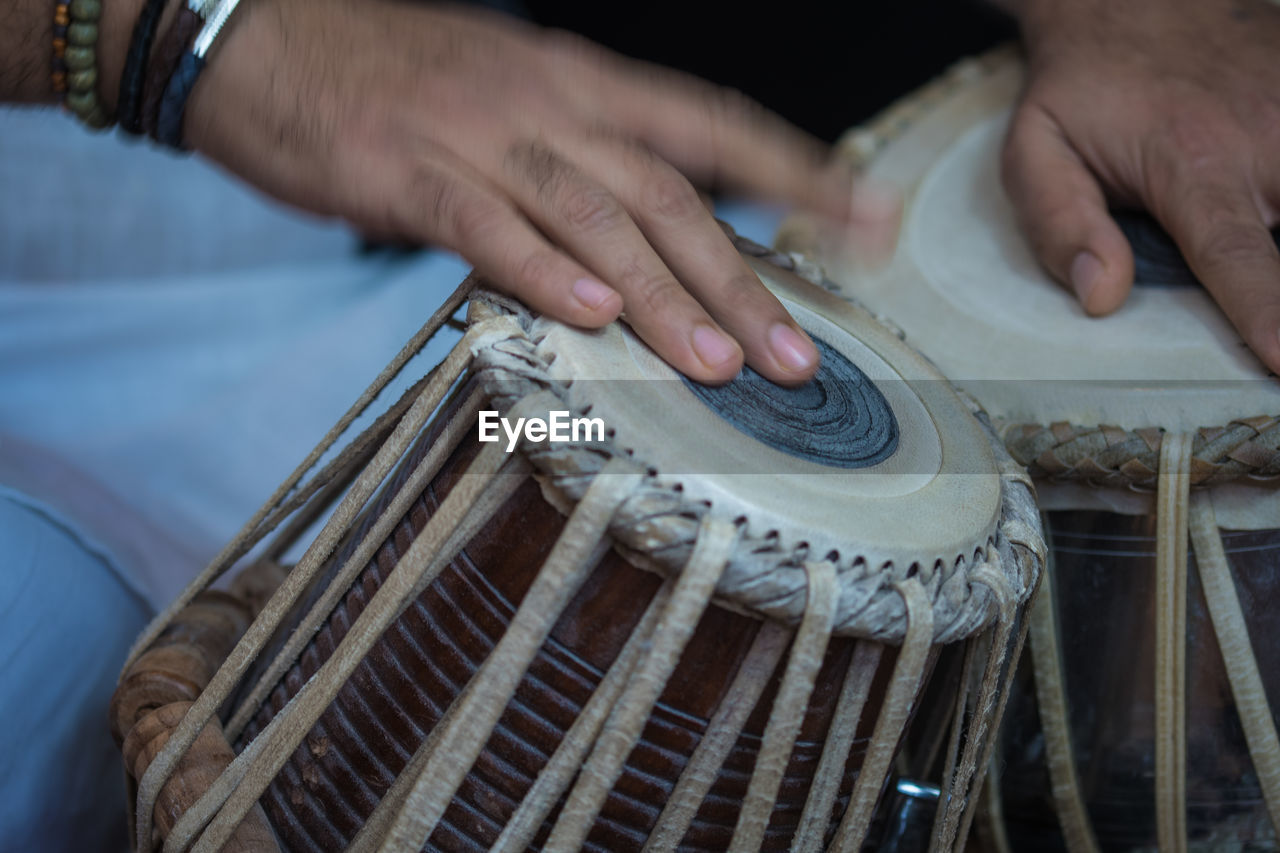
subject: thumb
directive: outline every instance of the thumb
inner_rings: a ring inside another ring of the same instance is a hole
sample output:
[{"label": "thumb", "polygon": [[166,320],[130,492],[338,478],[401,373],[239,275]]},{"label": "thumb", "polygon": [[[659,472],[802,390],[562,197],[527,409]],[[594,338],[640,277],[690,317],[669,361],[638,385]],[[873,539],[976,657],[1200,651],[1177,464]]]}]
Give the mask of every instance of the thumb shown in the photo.
[{"label": "thumb", "polygon": [[1072,290],[1087,314],[1104,315],[1116,310],[1124,302],[1132,286],[1134,262],[1128,241],[1108,214],[1105,199],[1096,180],[1049,114],[1024,103],[1015,113],[1005,141],[1002,160],[1002,180],[1040,263],[1060,282]]}]

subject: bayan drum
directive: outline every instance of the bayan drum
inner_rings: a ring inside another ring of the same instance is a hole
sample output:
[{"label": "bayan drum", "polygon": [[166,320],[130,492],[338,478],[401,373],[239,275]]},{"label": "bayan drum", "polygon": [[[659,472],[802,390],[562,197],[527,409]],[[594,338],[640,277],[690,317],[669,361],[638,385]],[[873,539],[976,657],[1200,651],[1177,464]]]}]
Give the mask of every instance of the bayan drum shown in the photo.
[{"label": "bayan drum", "polygon": [[1111,317],[1092,319],[1037,266],[998,180],[1001,142],[1024,72],[1015,54],[1006,51],[969,61],[842,141],[841,153],[868,174],[905,188],[907,203],[899,245],[885,267],[871,272],[822,249],[818,232],[799,218],[785,224],[778,244],[817,253],[845,295],[883,314],[957,386],[972,394],[990,414],[1012,453],[1035,477],[1051,546],[1047,579],[1031,613],[1031,653],[1010,701],[1001,755],[987,783],[989,840],[997,848],[1094,850],[1275,849],[1280,813],[1280,752],[1274,710],[1280,700],[1280,451],[1280,387],[1250,354],[1152,219],[1117,212],[1137,257],[1136,285],[1127,303]]},{"label": "bayan drum", "polygon": [[[1037,583],[1044,552],[1031,484],[975,410],[926,363],[868,315],[794,274],[797,260],[739,241],[753,268],[820,344],[824,360],[816,380],[796,390],[777,387],[750,372],[717,389],[684,382],[619,323],[592,333],[548,321],[467,282],[227,548],[140,640],[112,704],[113,723],[133,784],[138,849],[355,850],[857,849],[894,831],[875,811],[913,719],[942,716],[938,813],[923,826],[944,850],[965,833],[1026,624],[1022,607]],[[337,437],[469,295],[469,327],[452,354],[343,449],[331,453]],[[326,511],[324,526],[269,596],[271,568]],[[915,714],[927,686],[947,699],[939,714]],[[238,561],[251,563],[227,592],[209,586]]]}]

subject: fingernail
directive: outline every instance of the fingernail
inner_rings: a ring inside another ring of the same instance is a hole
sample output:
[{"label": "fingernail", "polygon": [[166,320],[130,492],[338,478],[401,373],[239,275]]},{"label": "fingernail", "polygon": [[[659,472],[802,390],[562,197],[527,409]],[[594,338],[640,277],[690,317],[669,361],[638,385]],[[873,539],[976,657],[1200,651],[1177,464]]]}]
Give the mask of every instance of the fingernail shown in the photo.
[{"label": "fingernail", "polygon": [[774,357],[784,369],[794,372],[802,372],[808,370],[816,363],[818,356],[816,348],[812,342],[787,324],[775,323],[769,330],[769,344]]},{"label": "fingernail", "polygon": [[737,358],[740,350],[735,342],[720,332],[708,326],[700,325],[695,328],[692,334],[692,346],[701,361],[709,368],[716,368],[729,361]]},{"label": "fingernail", "polygon": [[572,292],[577,300],[590,309],[597,309],[616,292],[613,289],[597,281],[587,278],[583,278],[576,281],[572,287]]},{"label": "fingernail", "polygon": [[1070,283],[1080,303],[1087,306],[1089,297],[1096,288],[1104,272],[1103,266],[1099,259],[1088,251],[1082,251],[1074,257],[1069,271]]}]

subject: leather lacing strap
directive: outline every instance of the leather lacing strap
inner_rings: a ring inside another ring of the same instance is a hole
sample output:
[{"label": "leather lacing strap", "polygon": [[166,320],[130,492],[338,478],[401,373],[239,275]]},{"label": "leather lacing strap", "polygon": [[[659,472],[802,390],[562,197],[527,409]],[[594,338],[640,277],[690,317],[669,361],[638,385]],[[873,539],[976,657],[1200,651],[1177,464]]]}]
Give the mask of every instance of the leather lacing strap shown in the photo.
[{"label": "leather lacing strap", "polygon": [[761,626],[729,689],[719,704],[705,732],[679,779],[643,849],[645,853],[668,853],[675,850],[687,831],[754,708],[760,699],[787,647],[791,633],[784,625],[767,620]]},{"label": "leather lacing strap", "polygon": [[999,723],[1003,718],[1016,668],[1024,646],[1029,626],[1013,593],[1005,583],[1004,576],[989,568],[976,577],[976,582],[989,584],[997,596],[1002,613],[991,630],[993,637],[988,653],[987,670],[979,697],[979,717],[967,738],[981,745],[976,764],[965,763],[956,775],[955,790],[964,791],[967,801],[957,835],[948,837],[947,846],[963,848],[976,813],[985,770],[991,762],[998,734]]},{"label": "leather lacing strap", "polygon": [[1255,772],[1274,828],[1280,832],[1280,742],[1242,610],[1217,526],[1211,496],[1201,493],[1192,496],[1189,513],[1189,529],[1200,580]]},{"label": "leather lacing strap", "polygon": [[[980,686],[964,737],[964,752],[954,772],[945,779],[930,850],[947,850],[963,845],[975,812],[984,772],[989,762],[996,735],[996,723],[1001,719],[1014,670],[1026,633],[1026,620],[1019,618],[1018,600],[1009,588],[1005,577],[998,567],[983,568],[975,577],[975,582],[989,585],[998,602],[999,612],[990,634]],[[967,690],[962,688],[958,703],[965,703]]]},{"label": "leather lacing strap", "polygon": [[1086,809],[1077,773],[1072,748],[1065,685],[1056,615],[1053,556],[1051,551],[1044,579],[1029,611],[1031,653],[1038,710],[1045,741],[1045,750],[1052,794],[1068,851],[1072,853],[1095,853],[1099,849]]},{"label": "leather lacing strap", "polygon": [[[652,644],[654,633],[666,611],[675,583],[669,578],[664,581],[606,674],[527,793],[493,847],[493,853],[519,853],[527,848],[545,819],[567,788],[582,764],[626,686],[635,667]],[[785,636],[786,630],[777,625],[777,629]]]},{"label": "leather lacing strap", "polygon": [[1191,436],[1184,434],[1165,436],[1160,453],[1157,501],[1155,665],[1156,795],[1157,840],[1161,850],[1178,853],[1186,849],[1186,678],[1185,669],[1188,503],[1190,488]]},{"label": "leather lacing strap", "polygon": [[[300,562],[287,577],[244,635],[139,781],[134,819],[137,850],[150,850],[153,813],[159,793],[181,759],[270,638],[277,625],[305,591],[336,546],[343,530],[355,517],[423,425],[456,377],[448,377],[449,369],[442,366],[410,401],[391,436],[381,445],[373,462],[363,471]],[[177,614],[256,545],[287,516],[346,467],[340,456],[303,486],[302,481],[341,436],[454,313],[471,291],[472,281],[466,281],[407,344],[245,526],[169,607],[159,614],[135,644],[125,665],[125,671],[156,639]],[[384,426],[378,420],[364,434],[377,434]],[[173,842],[185,846],[190,837]]]},{"label": "leather lacing strap", "polygon": [[[454,380],[445,369],[423,392],[379,451],[373,462],[361,473],[316,539],[233,650],[163,750],[148,768],[139,783],[136,820],[140,840],[144,829],[149,832],[149,817],[158,791],[189,744],[227,699],[241,678],[303,594],[309,588],[336,546],[342,534],[392,469],[441,400]],[[174,829],[174,834],[166,843],[166,849],[182,849],[183,833],[196,831],[195,822],[202,809],[198,803]],[[213,790],[200,801],[212,808]],[[245,764],[243,753],[230,770]],[[246,719],[238,716],[236,722],[237,730]],[[234,822],[226,831],[234,829]]]},{"label": "leather lacing strap", "polygon": [[938,802],[930,837],[930,851],[935,850],[940,845],[949,807],[954,795],[953,786],[960,757],[962,736],[966,728],[966,719],[973,714],[969,694],[978,692],[980,688],[974,681],[975,659],[980,656],[983,645],[982,640],[991,640],[989,635],[966,644],[958,683],[960,687],[955,700],[952,719],[939,791]]},{"label": "leather lacing strap", "polygon": [[840,823],[831,849],[840,853],[855,853],[862,847],[881,788],[921,687],[931,647],[933,611],[923,587],[915,577],[894,584],[908,613],[908,625],[906,638],[899,652],[887,692],[851,796],[850,802]]},{"label": "leather lacing strap", "polygon": [[796,634],[782,683],[774,703],[755,764],[747,793],[743,800],[730,846],[730,850],[751,851],[759,849],[773,811],[773,806],[814,688],[831,635],[837,597],[837,583],[834,565],[826,561],[806,564],[809,583],[805,616]]},{"label": "leather lacing strap", "polygon": [[245,813],[254,804],[380,636],[397,617],[405,605],[417,598],[472,535],[477,531],[527,477],[527,469],[513,464],[496,443],[485,448],[434,514],[356,620],[331,657],[242,752],[210,790],[184,816],[165,844],[166,853],[176,853],[199,834],[194,853],[219,850]]},{"label": "leather lacing strap", "polygon": [[443,464],[468,430],[481,403],[479,394],[473,394],[462,406],[460,418],[447,424],[441,435],[414,470],[355,550],[342,566],[304,617],[293,630],[287,642],[258,679],[251,691],[242,699],[227,726],[228,738],[235,741],[288,669],[293,665],[342,597],[346,595],[358,574],[367,566],[400,519],[404,518],[413,502],[436,476]]},{"label": "leather lacing strap", "polygon": [[738,538],[738,530],[732,522],[706,516],[695,548],[677,581],[654,636],[652,649],[633,672],[630,681],[606,722],[553,829],[545,849],[572,851],[581,847],[607,795],[621,774],[624,761],[636,743],[653,706],[667,682],[711,597]]},{"label": "leather lacing strap", "polygon": [[[198,592],[210,586],[271,531],[288,513],[278,512],[299,487],[305,477],[353,423],[377,398],[413,357],[417,355],[467,299],[475,285],[474,279],[468,277],[397,354],[309,454],[214,559],[188,586],[173,603],[158,615],[134,644],[123,669],[127,668],[156,638],[172,620],[173,615],[185,607]],[[274,517],[277,524],[268,523]]]},{"label": "leather lacing strap", "polygon": [[482,749],[556,620],[609,547],[606,529],[614,512],[640,481],[641,474],[625,461],[614,460],[597,476],[583,501],[576,507],[502,637],[471,681],[456,713],[434,743],[434,749],[422,767],[380,849],[389,853],[410,853],[421,850]]},{"label": "leather lacing strap", "polygon": [[822,847],[838,793],[844,767],[850,753],[875,674],[879,667],[884,646],[873,641],[860,641],[856,647],[845,676],[835,713],[826,737],[820,761],[806,801],[793,846],[795,853],[815,853]]}]

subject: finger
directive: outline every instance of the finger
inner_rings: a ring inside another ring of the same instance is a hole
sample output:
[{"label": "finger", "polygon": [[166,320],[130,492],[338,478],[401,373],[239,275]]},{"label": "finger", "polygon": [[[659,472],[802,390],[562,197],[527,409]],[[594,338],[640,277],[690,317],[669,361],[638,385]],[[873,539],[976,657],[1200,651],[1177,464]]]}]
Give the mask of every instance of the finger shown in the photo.
[{"label": "finger", "polygon": [[[555,241],[621,293],[627,322],[660,356],[685,375],[702,382],[725,382],[737,375],[744,361],[741,347],[713,319],[673,275],[619,201],[606,188],[540,142],[529,142],[513,146],[504,160],[502,182],[527,216]],[[700,201],[690,190],[691,204],[702,210]],[[721,242],[728,242],[716,229]]]},{"label": "finger", "polygon": [[595,328],[615,320],[624,306],[621,296],[581,265],[548,243],[502,195],[445,153],[434,152],[416,162],[409,175],[390,197],[398,200],[395,225],[400,232],[450,248],[464,257],[491,285],[521,299],[530,308],[571,324]]},{"label": "finger", "polygon": [[1110,313],[1124,303],[1133,282],[1133,255],[1127,240],[1111,218],[1100,186],[1049,114],[1031,105],[1024,105],[1016,111],[1003,149],[1002,174],[1004,185],[1039,261],[1056,280],[1072,289],[1087,314],[1100,315]]},{"label": "finger", "polygon": [[1280,371],[1280,252],[1246,184],[1223,183],[1201,184],[1183,194],[1169,193],[1178,203],[1160,206],[1159,216],[1178,244],[1192,269],[1239,332],[1244,341],[1272,372]]},{"label": "finger", "polygon": [[647,143],[658,155],[700,183],[796,204],[834,220],[876,226],[895,217],[900,204],[896,193],[855,180],[851,168],[833,158],[829,147],[743,94],[671,71],[637,63],[617,79],[618,94],[611,101],[609,117],[617,128]]},{"label": "finger", "polygon": [[582,139],[567,152],[590,173],[597,176],[622,203],[666,265],[720,325],[742,345],[747,364],[774,382],[793,384],[809,380],[817,369],[818,355],[815,345],[746,263],[711,215],[698,202],[696,191],[682,174],[642,145],[614,140]]}]

